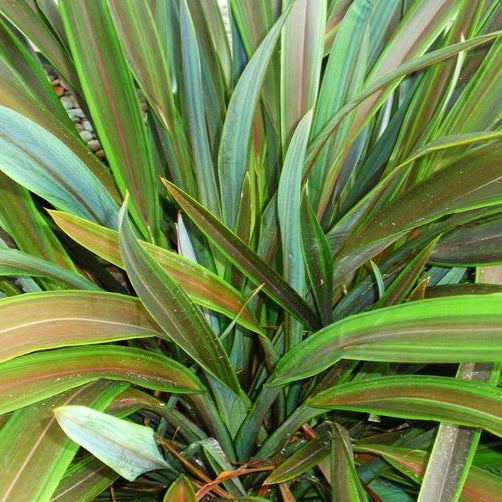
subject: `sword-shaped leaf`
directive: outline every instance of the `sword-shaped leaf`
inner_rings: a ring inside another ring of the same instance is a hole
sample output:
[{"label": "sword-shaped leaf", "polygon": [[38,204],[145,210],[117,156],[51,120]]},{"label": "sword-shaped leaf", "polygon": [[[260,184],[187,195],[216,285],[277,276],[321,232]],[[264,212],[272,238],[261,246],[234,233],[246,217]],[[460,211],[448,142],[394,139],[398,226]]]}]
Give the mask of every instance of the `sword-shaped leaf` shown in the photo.
[{"label": "sword-shaped leaf", "polygon": [[432,420],[474,427],[481,427],[497,435],[502,437],[502,391],[496,387],[489,384],[444,377],[419,375],[401,375],[372,378],[332,387],[307,400],[305,405],[320,408],[324,410],[341,409],[411,419]]},{"label": "sword-shaped leaf", "polygon": [[227,355],[222,345],[214,332],[205,320],[201,311],[190,299],[182,288],[142,247],[135,237],[127,216],[127,201],[121,209],[119,220],[120,242],[120,251],[130,280],[145,307],[166,333],[166,337],[173,341],[202,367],[216,378],[238,393],[240,387]]},{"label": "sword-shaped leaf", "polygon": [[248,168],[248,155],[250,144],[252,125],[268,63],[272,56],[283,25],[292,7],[288,6],[256,50],[242,74],[232,95],[224,124],[221,138],[218,162],[218,173],[219,177],[223,220],[232,230],[235,226],[239,207],[241,190],[245,175]]},{"label": "sword-shaped leaf", "polygon": [[[355,450],[362,453],[370,453],[382,456],[388,462],[400,471],[415,481],[419,483],[423,477],[428,458],[427,453],[420,450],[395,447],[384,445],[366,445],[361,443],[356,445]],[[499,476],[479,467],[472,466],[467,477],[460,499],[463,502],[477,502],[481,501],[502,502],[502,481]]]},{"label": "sword-shaped leaf", "polygon": [[318,326],[319,322],[315,314],[305,301],[279,274],[244,243],[241,239],[196,201],[170,182],[162,180],[169,193],[176,201],[190,218],[214,245],[219,248],[229,261],[234,265],[255,284],[264,284],[263,291],[296,318],[311,328]]},{"label": "sword-shaped leaf", "polygon": [[104,345],[102,346],[68,348],[42,352],[18,357],[0,365],[0,414],[6,413],[37,402],[81,385],[101,379],[119,380],[152,389],[168,392],[196,394],[205,391],[204,387],[194,373],[179,363],[162,355],[148,352],[130,347]]},{"label": "sword-shaped leaf", "polygon": [[[50,502],[91,502],[112,484],[116,481],[119,475],[114,471],[95,457],[89,455],[68,468],[52,497]],[[93,409],[97,409],[94,405]]]},{"label": "sword-shaped leaf", "polygon": [[464,362],[492,362],[502,359],[502,294],[487,295],[472,295],[438,298],[404,304],[354,315],[334,323],[309,337],[288,352],[278,363],[275,371],[270,378],[270,385],[277,385],[318,374],[343,358],[376,361],[447,363]]},{"label": "sword-shaped leaf", "polygon": [[2,341],[0,348],[0,361],[5,361],[31,352],[67,346],[94,344],[129,339],[160,336],[162,332],[137,299],[122,295],[104,292],[66,291],[62,292],[51,292],[31,293],[0,299],[0,334]]},{"label": "sword-shaped leaf", "polygon": [[[236,318],[236,322],[246,328],[257,333],[262,333],[254,314],[245,304],[241,294],[233,287],[210,270],[183,256],[140,240],[143,247],[162,267],[168,274],[178,281],[186,292],[195,303],[223,314],[232,319]],[[119,248],[119,234],[115,231],[70,214],[57,211],[49,211],[53,219],[59,227],[73,239],[86,248],[101,257],[119,267],[124,268]]]},{"label": "sword-shaped leaf", "polygon": [[98,286],[76,273],[57,265],[15,249],[0,249],[0,275],[29,276],[50,278],[69,286],[79,289],[88,290],[99,290]]},{"label": "sword-shaped leaf", "polygon": [[143,120],[133,80],[113,22],[107,2],[99,2],[89,1],[77,2],[62,0],[59,6],[68,40],[90,112],[114,176],[122,194],[127,191],[131,194],[133,215],[136,223],[145,235],[154,239],[159,239],[159,201],[156,175],[151,146]]}]

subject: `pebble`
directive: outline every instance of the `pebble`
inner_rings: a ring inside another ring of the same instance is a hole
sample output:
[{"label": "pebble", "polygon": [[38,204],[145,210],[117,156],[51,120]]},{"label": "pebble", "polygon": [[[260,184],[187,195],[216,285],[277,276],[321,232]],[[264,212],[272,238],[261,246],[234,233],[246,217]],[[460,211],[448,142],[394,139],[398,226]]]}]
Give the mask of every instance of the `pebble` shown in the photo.
[{"label": "pebble", "polygon": [[72,99],[70,97],[66,96],[62,96],[60,99],[61,102],[66,110],[68,111],[75,108],[75,106]]},{"label": "pebble", "polygon": [[88,141],[87,144],[90,150],[97,153],[97,151],[101,149],[101,145],[98,139],[92,139]]},{"label": "pebble", "polygon": [[80,135],[83,141],[88,142],[92,140],[93,139],[93,135],[88,131],[86,130],[82,130],[81,132],[80,130]]},{"label": "pebble", "polygon": [[91,133],[93,132],[93,128],[91,124],[88,120],[83,120],[82,123],[83,128],[87,131],[91,132]]},{"label": "pebble", "polygon": [[[83,112],[80,108],[73,108],[68,110],[68,113],[71,119],[75,122],[74,118],[78,120],[76,121],[79,121],[84,118],[85,118],[85,116]],[[60,99],[62,100],[65,98],[64,97]]]},{"label": "pebble", "polygon": [[105,158],[105,153],[103,149],[100,149],[96,151],[95,154],[98,158]]}]

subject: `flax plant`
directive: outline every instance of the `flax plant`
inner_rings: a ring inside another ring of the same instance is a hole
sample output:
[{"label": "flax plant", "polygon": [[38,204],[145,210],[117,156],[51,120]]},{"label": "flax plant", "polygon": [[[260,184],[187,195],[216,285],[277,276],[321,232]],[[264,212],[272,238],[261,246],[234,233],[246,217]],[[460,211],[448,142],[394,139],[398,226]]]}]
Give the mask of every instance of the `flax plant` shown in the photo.
[{"label": "flax plant", "polygon": [[[229,29],[215,0],[0,0],[0,502],[32,502],[240,500],[244,501],[437,502],[502,500],[502,393],[499,386],[502,357],[502,127],[502,2],[495,0],[228,0]],[[83,140],[50,83],[48,73],[63,80],[102,144],[103,155],[97,157]]]}]

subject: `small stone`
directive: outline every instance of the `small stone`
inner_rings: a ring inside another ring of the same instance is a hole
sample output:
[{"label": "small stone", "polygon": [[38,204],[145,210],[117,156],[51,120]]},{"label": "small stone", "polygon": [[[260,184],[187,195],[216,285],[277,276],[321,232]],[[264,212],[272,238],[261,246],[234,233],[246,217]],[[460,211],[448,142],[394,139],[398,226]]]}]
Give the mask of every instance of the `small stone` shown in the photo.
[{"label": "small stone", "polygon": [[59,97],[63,96],[64,92],[64,88],[58,85],[57,85],[53,87],[56,94]]},{"label": "small stone", "polygon": [[70,110],[75,108],[75,106],[72,99],[70,97],[66,96],[62,96],[60,99],[61,102],[66,110]]},{"label": "small stone", "polygon": [[75,125],[76,128],[79,132],[83,130],[83,127],[81,122],[76,122]]},{"label": "small stone", "polygon": [[73,108],[68,110],[68,113],[73,122],[74,120],[72,119],[76,118],[77,120],[85,118],[85,116],[83,112],[80,108]]},{"label": "small stone", "polygon": [[105,158],[105,153],[103,149],[100,149],[96,151],[95,154],[98,158]]},{"label": "small stone", "polygon": [[93,138],[92,134],[89,131],[83,130],[81,132],[80,130],[80,135],[83,141],[87,142],[92,140]]},{"label": "small stone", "polygon": [[84,120],[82,123],[83,128],[87,131],[88,131],[92,133],[93,132],[93,128],[91,124],[88,120]]},{"label": "small stone", "polygon": [[60,85],[60,82],[58,78],[51,78],[49,75],[49,79],[52,86],[56,86]]},{"label": "small stone", "polygon": [[91,151],[95,152],[98,151],[101,147],[100,141],[96,139],[92,139],[87,142],[87,145]]}]

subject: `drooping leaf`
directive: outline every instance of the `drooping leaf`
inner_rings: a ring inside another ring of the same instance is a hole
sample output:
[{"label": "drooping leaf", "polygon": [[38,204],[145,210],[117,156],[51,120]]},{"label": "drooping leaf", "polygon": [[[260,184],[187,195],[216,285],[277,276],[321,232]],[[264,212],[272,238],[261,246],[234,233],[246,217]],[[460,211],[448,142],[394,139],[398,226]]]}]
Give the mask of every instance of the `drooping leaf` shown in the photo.
[{"label": "drooping leaf", "polygon": [[58,347],[102,343],[128,339],[159,336],[161,331],[137,299],[127,296],[103,292],[67,291],[63,292],[44,292],[20,295],[0,300],[0,332],[3,342],[0,348],[0,362],[35,351],[53,349]]},{"label": "drooping leaf", "polygon": [[470,295],[439,298],[409,303],[363,313],[348,317],[330,325],[306,339],[287,353],[278,363],[274,373],[269,380],[269,385],[277,385],[317,374],[343,358],[373,361],[428,362],[490,362],[500,360],[502,355],[498,353],[498,348],[502,346],[499,338],[502,334],[502,295],[494,294],[489,296]]},{"label": "drooping leaf", "polygon": [[79,448],[65,437],[54,418],[53,411],[54,407],[71,404],[83,404],[102,410],[106,408],[115,396],[121,393],[127,385],[113,382],[100,381],[58,395],[48,400],[21,409],[13,413],[0,431],[0,465],[2,469],[2,482],[0,486],[0,500],[7,501],[24,499],[40,502],[49,502],[70,463]]},{"label": "drooping leaf", "polygon": [[502,241],[502,221],[501,216],[495,215],[483,221],[476,221],[461,226],[442,236],[431,256],[432,262],[446,266],[472,266],[493,265],[502,263],[502,253],[500,252]]},{"label": "drooping leaf", "polygon": [[[237,323],[259,334],[261,330],[253,313],[249,308],[244,308],[244,301],[239,292],[208,269],[178,254],[148,243],[141,241],[143,247],[163,268],[169,274],[176,279],[195,303],[221,313],[233,319],[237,316]],[[119,235],[116,231],[103,227],[71,214],[57,211],[49,211],[56,224],[77,242],[106,260],[122,268],[124,267],[119,248]]]},{"label": "drooping leaf", "polygon": [[[417,482],[420,482],[424,472],[427,460],[427,453],[419,450],[387,446],[388,445],[367,445],[359,444],[355,447],[357,451],[373,453],[381,456],[399,470]],[[494,474],[484,469],[472,466],[459,500],[462,502],[476,502],[483,501],[498,502],[502,501],[500,476]]]},{"label": "drooping leaf", "polygon": [[157,469],[163,469],[169,467],[167,461],[161,456],[154,438],[154,432],[152,428],[121,419],[84,406],[68,405],[54,409],[54,414],[59,424],[67,436],[87,450],[122,476],[130,481],[134,480],[141,474]]},{"label": "drooping leaf", "polygon": [[165,356],[133,348],[110,345],[59,349],[21,356],[0,365],[0,413],[6,413],[37,402],[78,386],[103,378],[128,382],[151,389],[169,392],[196,394],[205,391],[204,387],[194,373],[179,363]]},{"label": "drooping leaf", "polygon": [[127,203],[124,203],[120,216],[120,251],[129,277],[136,291],[145,307],[166,333],[166,337],[174,342],[203,368],[239,394],[240,387],[227,355],[221,343],[204,318],[201,311],[193,303],[184,291],[141,246],[134,235],[127,216]]},{"label": "drooping leaf", "polygon": [[377,377],[335,386],[320,393],[306,401],[307,406],[319,407],[324,410],[341,409],[373,413],[389,416],[427,420],[445,421],[456,424],[483,428],[497,435],[502,436],[502,392],[497,388],[489,384],[468,381],[446,377],[418,375],[400,375],[396,376]]},{"label": "drooping leaf", "polygon": [[94,175],[70,149],[42,127],[10,109],[0,106],[0,170],[29,190],[46,199],[57,208],[77,214],[110,227],[117,227],[118,206],[108,192]]},{"label": "drooping leaf", "polygon": [[75,288],[87,290],[99,290],[98,286],[83,277],[76,274],[57,265],[14,249],[0,249],[0,275],[46,277],[58,281]]},{"label": "drooping leaf", "polygon": [[177,187],[167,181],[162,180],[170,194],[199,228],[225,255],[240,271],[256,284],[264,284],[263,291],[295,317],[310,327],[316,327],[319,323],[316,316],[312,310],[300,296],[286,283],[282,277],[255,253],[228,228],[215,218],[200,205]]}]

